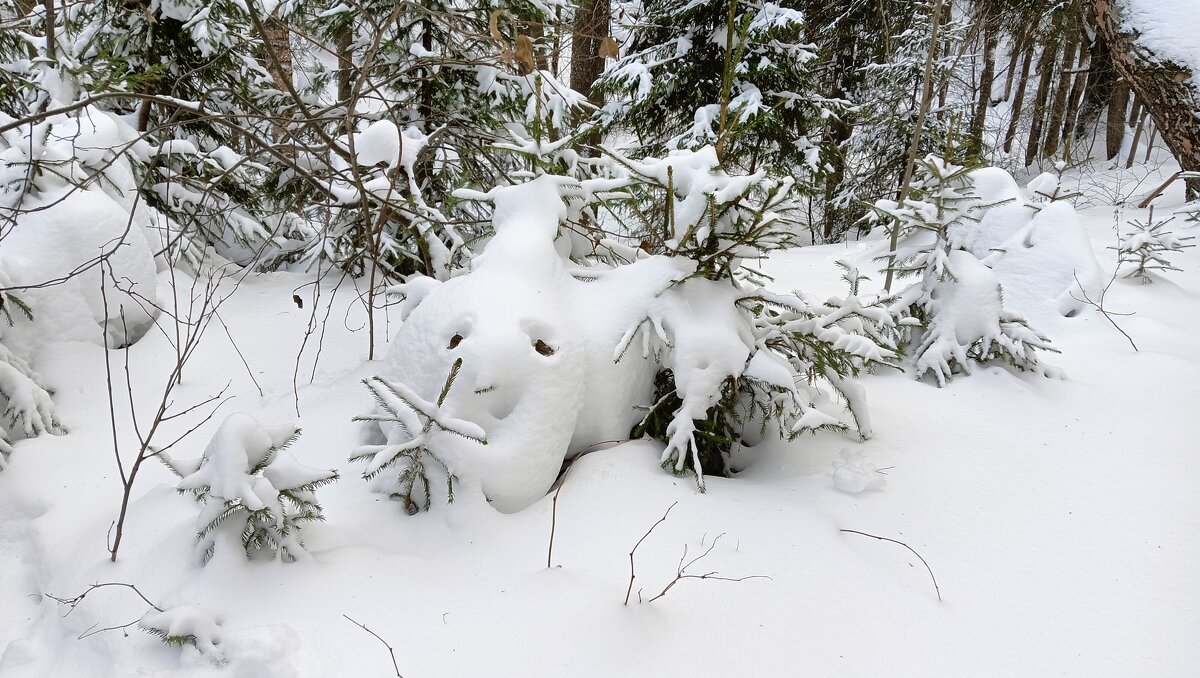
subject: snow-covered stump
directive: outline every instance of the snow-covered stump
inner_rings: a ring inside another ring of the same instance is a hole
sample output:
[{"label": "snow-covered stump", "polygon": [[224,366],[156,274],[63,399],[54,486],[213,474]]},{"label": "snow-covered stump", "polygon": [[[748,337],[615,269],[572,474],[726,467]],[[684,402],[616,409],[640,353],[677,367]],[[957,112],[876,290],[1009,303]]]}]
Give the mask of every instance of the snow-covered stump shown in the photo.
[{"label": "snow-covered stump", "polygon": [[264,427],[247,414],[232,414],[224,420],[199,459],[187,461],[176,460],[164,454],[158,456],[180,477],[179,490],[193,493],[202,508],[197,524],[197,535],[203,563],[215,554],[218,541],[240,542],[248,558],[262,552],[288,563],[308,556],[299,534],[305,522],[324,520],[322,509],[315,496],[315,489],[339,479],[335,471],[309,468],[297,462],[287,449],[299,436],[300,430],[293,426]]}]

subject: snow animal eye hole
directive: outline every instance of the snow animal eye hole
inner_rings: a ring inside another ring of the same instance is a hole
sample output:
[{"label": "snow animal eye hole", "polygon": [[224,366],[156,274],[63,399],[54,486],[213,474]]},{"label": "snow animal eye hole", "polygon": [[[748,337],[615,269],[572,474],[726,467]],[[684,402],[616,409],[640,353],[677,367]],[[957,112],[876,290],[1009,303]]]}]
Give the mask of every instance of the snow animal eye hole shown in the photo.
[{"label": "snow animal eye hole", "polygon": [[538,353],[544,356],[550,356],[555,353],[555,349],[540,339],[537,339],[533,346]]},{"label": "snow animal eye hole", "polygon": [[460,344],[463,339],[462,335],[456,333],[450,340],[448,345],[448,349],[454,349]]}]

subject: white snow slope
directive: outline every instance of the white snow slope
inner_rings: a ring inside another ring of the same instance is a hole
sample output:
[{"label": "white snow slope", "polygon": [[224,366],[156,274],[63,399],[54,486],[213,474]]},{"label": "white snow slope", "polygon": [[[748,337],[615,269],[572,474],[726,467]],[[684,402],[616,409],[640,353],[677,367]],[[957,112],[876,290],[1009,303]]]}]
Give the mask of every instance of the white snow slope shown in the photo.
[{"label": "white snow slope", "polygon": [[[939,389],[892,372],[865,378],[876,436],[864,444],[830,432],[763,446],[755,463],[737,479],[709,478],[707,495],[658,468],[659,445],[636,441],[587,454],[572,469],[559,496],[552,568],[546,568],[553,504],[548,496],[518,514],[502,515],[464,489],[453,506],[409,518],[400,504],[372,491],[345,459],[360,441],[350,418],[373,407],[359,380],[378,372],[382,362],[367,363],[362,311],[348,288],[335,296],[319,368],[307,385],[316,337],[300,363],[300,440],[290,449],[302,465],[341,470],[342,480],[318,491],[328,519],[302,533],[312,558],[297,563],[247,562],[237,549],[222,549],[202,568],[194,552],[197,504],[174,490],[176,478],[155,462],[141,470],[118,562],[108,562],[105,540],[121,499],[110,436],[102,348],[92,341],[48,344],[35,356],[70,434],[20,441],[0,479],[0,677],[137,676],[355,677],[395,675],[386,646],[343,616],[359,621],[390,643],[403,676],[1048,676],[1200,676],[1200,463],[1200,353],[1200,249],[1172,258],[1185,271],[1147,286],[1117,280],[1107,298],[1110,309],[1137,314],[1116,319],[1138,344],[1138,352],[1095,310],[1068,319],[1050,311],[1031,319],[1064,353],[1045,357],[1069,376],[1056,381],[989,368]],[[173,453],[196,458],[225,414],[242,411],[269,425],[295,421],[291,378],[312,303],[300,311],[291,300],[301,275],[277,274],[248,278],[221,314],[266,395],[261,398],[223,330],[213,328],[185,372],[178,404],[200,402],[230,380],[235,399]],[[95,590],[72,610],[47,596],[73,597],[97,582],[129,582],[161,608],[203,609],[207,653],[169,647],[136,628],[80,635],[137,620],[150,609],[134,592],[118,586]],[[833,260],[855,254],[853,245],[800,249],[766,262],[781,288],[840,293]],[[156,330],[130,350],[133,390],[140,411],[152,408],[175,352]],[[1113,267],[1111,214],[1105,207],[1081,215],[1103,267]],[[685,547],[692,573],[750,580],[684,579],[651,604],[674,577]],[[935,576],[941,601],[923,562],[903,546],[841,530],[855,530],[902,541],[922,555]],[[637,548],[630,603],[630,550],[672,505],[669,515]],[[171,421],[164,441],[197,422],[198,416]],[[113,352],[121,394],[121,353]],[[121,432],[127,461],[131,436]]]}]

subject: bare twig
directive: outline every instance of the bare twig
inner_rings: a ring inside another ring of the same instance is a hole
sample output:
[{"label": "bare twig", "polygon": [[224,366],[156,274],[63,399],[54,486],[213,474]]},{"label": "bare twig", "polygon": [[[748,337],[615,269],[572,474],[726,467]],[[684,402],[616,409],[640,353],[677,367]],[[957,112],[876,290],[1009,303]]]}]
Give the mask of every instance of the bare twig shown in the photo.
[{"label": "bare twig", "polygon": [[634,560],[635,552],[642,543],[653,531],[657,526],[666,520],[671,510],[679,503],[676,501],[668,508],[661,518],[650,527],[647,531],[638,541],[629,553],[630,563],[630,577],[624,602],[627,607],[631,593],[634,581],[636,577]]},{"label": "bare twig", "polygon": [[1081,293],[1083,298],[1076,297],[1073,291],[1071,297],[1082,303],[1087,303],[1100,312],[1105,319],[1119,332],[1126,338],[1135,352],[1139,350],[1131,336],[1127,333],[1114,321],[1112,316],[1125,316],[1132,315],[1132,313],[1118,313],[1104,309],[1104,302],[1108,291],[1115,281],[1118,269],[1114,269],[1113,275],[1098,296],[1098,300],[1093,300],[1089,295],[1075,273],[1073,271],[1073,276]]},{"label": "bare twig", "polygon": [[399,670],[393,647],[388,644],[386,640],[370,629],[366,625],[351,618],[343,613],[343,617],[368,633],[375,638],[386,647],[389,653],[397,678],[403,678]]},{"label": "bare twig", "polygon": [[557,503],[559,495],[574,464],[593,449],[601,445],[627,442],[624,440],[610,440],[594,443],[580,451],[568,464],[558,481],[558,487],[556,488],[552,498],[552,520],[547,557],[547,568],[552,568],[552,555],[554,544],[557,514]]},{"label": "bare twig", "polygon": [[842,532],[855,534],[893,543],[904,547],[917,556],[930,574],[939,602],[943,600],[936,579],[932,570],[923,557],[914,549],[905,543],[891,538],[876,535],[856,530],[848,529],[841,529]]},{"label": "bare twig", "polygon": [[[81,602],[93,591],[107,587],[122,587],[130,589],[140,597],[145,603],[158,612],[162,612],[164,610],[152,602],[134,585],[122,582],[95,583],[81,593],[71,598],[60,597],[49,594],[42,595],[70,608],[63,616],[69,616]],[[127,623],[97,628],[98,624],[94,624],[83,631],[77,638],[78,640],[109,631],[125,629],[138,623],[143,617],[139,617]]]},{"label": "bare twig", "polygon": [[740,577],[722,577],[716,570],[700,575],[686,573],[687,569],[710,554],[723,534],[716,537],[705,551],[685,564],[688,550],[686,544],[677,569],[675,578],[665,586],[659,594],[647,601],[651,603],[665,596],[669,590],[682,580],[687,579],[715,580],[722,581],[738,582],[750,579],[761,578],[772,579],[766,575],[752,575]]}]

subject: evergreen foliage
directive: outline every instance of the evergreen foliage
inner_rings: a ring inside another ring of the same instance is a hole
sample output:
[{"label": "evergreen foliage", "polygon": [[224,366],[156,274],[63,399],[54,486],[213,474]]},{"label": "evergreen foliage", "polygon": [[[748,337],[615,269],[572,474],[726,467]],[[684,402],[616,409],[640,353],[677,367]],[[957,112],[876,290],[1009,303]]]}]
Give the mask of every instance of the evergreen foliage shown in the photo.
[{"label": "evergreen foliage", "polygon": [[178,461],[160,453],[159,458],[180,477],[179,492],[191,492],[203,508],[199,517],[197,537],[204,563],[214,555],[219,531],[238,536],[248,558],[263,552],[289,563],[307,556],[300,534],[305,523],[325,519],[315,494],[317,489],[338,479],[336,471],[314,469],[300,465],[286,449],[299,438],[300,430],[293,427],[265,428],[246,415],[231,415],[222,424],[199,460]]},{"label": "evergreen foliage", "polygon": [[624,28],[629,34],[624,55],[608,68],[598,86],[614,98],[599,117],[604,125],[636,135],[636,144],[628,150],[635,156],[661,155],[675,149],[698,149],[709,145],[720,149],[724,166],[749,171],[764,169],[774,173],[808,173],[818,168],[818,149],[811,139],[820,118],[834,105],[812,91],[809,61],[816,55],[804,38],[806,28],[802,13],[781,3],[752,0],[656,0],[643,3],[641,14],[634,15]]},{"label": "evergreen foliage", "polygon": [[1118,265],[1126,267],[1124,278],[1133,278],[1144,284],[1152,283],[1151,271],[1181,271],[1166,259],[1167,253],[1178,252],[1196,245],[1190,243],[1196,236],[1182,235],[1167,229],[1176,217],[1155,221],[1152,208],[1146,221],[1135,220],[1130,222],[1131,232],[1121,235],[1118,249]]},{"label": "evergreen foliage", "polygon": [[977,364],[1001,360],[1017,368],[1044,372],[1036,353],[1038,349],[1054,351],[1046,338],[1031,328],[1022,316],[1004,308],[1000,284],[988,266],[956,243],[956,227],[978,219],[978,213],[996,205],[981,205],[974,193],[970,167],[954,164],[931,154],[919,162],[908,200],[903,203],[885,199],[874,203],[872,220],[890,222],[890,228],[900,229],[897,249],[885,256],[900,278],[919,278],[887,302],[897,319],[897,338],[917,379],[930,372],[941,386],[955,373],[972,371]]},{"label": "evergreen foliage", "polygon": [[448,416],[441,410],[462,365],[462,358],[455,361],[435,403],[427,402],[405,385],[378,377],[363,381],[384,413],[357,416],[354,421],[379,423],[387,438],[385,445],[362,445],[354,451],[351,460],[368,462],[362,478],[370,479],[395,466],[401,466],[393,495],[404,502],[406,511],[411,515],[430,508],[432,502],[431,485],[425,461],[430,458],[446,476],[447,502],[453,502],[455,476],[447,464],[433,449],[437,434],[442,431],[487,445],[486,433],[475,424]]}]

